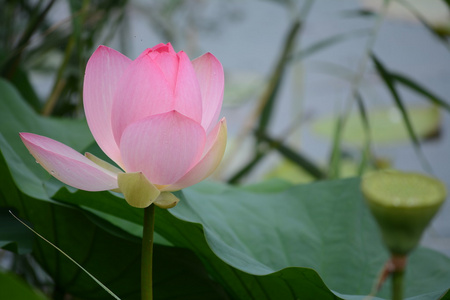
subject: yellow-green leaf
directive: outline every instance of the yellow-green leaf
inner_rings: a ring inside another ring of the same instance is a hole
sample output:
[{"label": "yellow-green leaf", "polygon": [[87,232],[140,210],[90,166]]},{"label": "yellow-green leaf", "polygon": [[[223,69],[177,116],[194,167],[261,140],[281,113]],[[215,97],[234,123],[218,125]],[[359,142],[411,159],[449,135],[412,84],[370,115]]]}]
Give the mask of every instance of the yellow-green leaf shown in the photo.
[{"label": "yellow-green leaf", "polygon": [[[405,142],[409,140],[409,135],[400,113],[396,107],[385,109],[381,109],[369,111],[368,118],[370,126],[372,141],[376,143],[384,143]],[[408,109],[409,116],[413,127],[418,137],[423,138],[433,135],[439,128],[440,124],[440,113],[438,108],[433,107],[415,107]],[[365,131],[360,117],[356,112],[348,118],[343,134],[343,141],[352,144],[360,146],[364,144]],[[313,125],[313,131],[323,136],[331,138],[335,125],[335,116],[327,116],[316,121]]]}]

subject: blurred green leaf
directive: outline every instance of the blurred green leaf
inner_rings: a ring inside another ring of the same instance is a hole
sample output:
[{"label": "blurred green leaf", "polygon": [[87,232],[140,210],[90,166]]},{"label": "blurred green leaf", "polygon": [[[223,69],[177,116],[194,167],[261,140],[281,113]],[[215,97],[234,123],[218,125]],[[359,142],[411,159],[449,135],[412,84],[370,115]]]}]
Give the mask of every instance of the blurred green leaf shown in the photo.
[{"label": "blurred green leaf", "polygon": [[[310,173],[306,171],[300,166],[286,159],[282,159],[280,163],[275,166],[275,167],[265,174],[264,178],[268,179],[272,179],[276,178],[285,180],[293,184],[308,183],[312,182],[316,180]],[[348,159],[343,159],[340,163],[340,168],[339,172],[340,178],[346,178],[353,177],[361,175],[360,172],[360,167],[354,160]]]},{"label": "blurred green leaf", "polygon": [[[6,78],[14,82],[26,99],[37,110],[41,111],[41,105],[33,95],[34,91],[47,92],[45,87],[40,86],[21,88],[26,84],[16,79],[17,75],[21,68],[26,70],[27,75],[46,72],[45,76],[54,81],[51,87],[50,96],[46,99],[43,110],[44,114],[77,116],[81,114],[82,102],[82,86],[84,70],[87,59],[99,42],[108,43],[117,33],[117,28],[121,27],[126,11],[127,0],[111,1],[78,1],[72,0],[63,2],[68,5],[69,11],[60,12],[53,4],[59,2],[54,0],[40,1],[27,1],[7,1],[3,6],[0,14],[1,32],[0,51],[6,53],[5,58],[0,58],[0,73]],[[58,14],[55,20],[54,13]]]},{"label": "blurred green leaf", "polygon": [[11,79],[11,83],[13,83],[16,88],[27,102],[36,112],[40,112],[41,105],[40,101],[30,81],[27,73],[22,69],[24,68],[19,67]]},{"label": "blurred green leaf", "polygon": [[[283,191],[293,186],[293,184],[291,181],[280,178],[272,178],[268,180],[264,180],[264,184],[258,183],[250,184],[245,186],[245,191],[251,191],[257,193],[275,193]],[[226,190],[226,187],[221,184],[214,185],[211,181],[209,184],[204,184],[203,186],[213,186],[215,192],[222,191]],[[202,188],[202,185],[198,185],[196,190],[200,192],[206,192]]]},{"label": "blurred green leaf", "polygon": [[44,295],[39,292],[35,290],[25,283],[22,279],[15,275],[11,273],[5,273],[0,270],[0,299],[27,300],[43,300],[48,299]]},{"label": "blurred green leaf", "polygon": [[55,0],[50,0],[42,10],[40,9],[42,2],[37,3],[32,11],[31,17],[28,21],[27,26],[25,30],[22,34],[16,45],[11,49],[9,58],[1,67],[0,71],[1,75],[9,79],[13,78],[20,64],[21,57],[31,38],[40,25],[44,20],[47,14],[55,2]]},{"label": "blurred green leaf", "polygon": [[[0,101],[2,105],[0,112],[0,132],[5,145],[9,145],[7,149],[2,149],[2,151],[9,151],[13,152],[22,159],[16,162],[21,165],[10,170],[14,173],[24,173],[27,179],[16,182],[18,186],[23,192],[40,199],[47,199],[48,197],[41,182],[51,177],[40,165],[38,165],[35,161],[21,141],[19,136],[19,132],[26,131],[47,136],[66,144],[70,144],[74,149],[79,151],[86,148],[94,141],[85,120],[72,120],[52,118],[45,118],[39,115],[27,105],[19,93],[11,84],[0,78]],[[21,170],[27,170],[25,173]],[[71,133],[69,136],[67,132]]]},{"label": "blurred green leaf", "polygon": [[[396,107],[381,109],[373,109],[368,112],[366,118],[370,120],[370,134],[372,142],[378,144],[389,144],[405,142],[409,140],[409,135],[404,123],[403,123],[401,114]],[[419,138],[425,138],[434,134],[440,127],[441,123],[440,112],[438,108],[434,107],[409,107],[409,116]],[[342,136],[343,141],[364,148],[366,132],[365,126],[360,114],[355,112],[349,115],[347,122],[348,122]],[[335,116],[329,115],[313,121],[312,128],[315,133],[328,138],[332,138],[335,127]]]},{"label": "blurred green leaf", "polygon": [[314,181],[315,179],[313,176],[297,165],[286,159],[282,159],[276,166],[266,173],[264,177],[268,179],[278,178],[289,182],[295,184],[304,183],[308,183]]},{"label": "blurred green leaf", "polygon": [[[14,219],[7,208],[0,208],[0,248],[19,254],[23,254],[31,252],[34,239],[33,234],[25,227]],[[0,191],[0,199],[5,197],[2,191]]]}]

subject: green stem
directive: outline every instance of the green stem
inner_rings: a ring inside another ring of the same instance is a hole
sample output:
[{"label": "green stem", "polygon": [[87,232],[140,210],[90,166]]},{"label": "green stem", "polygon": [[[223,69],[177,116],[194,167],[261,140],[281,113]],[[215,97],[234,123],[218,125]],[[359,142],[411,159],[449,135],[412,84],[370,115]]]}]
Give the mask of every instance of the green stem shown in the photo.
[{"label": "green stem", "polygon": [[153,247],[154,220],[155,210],[155,205],[152,204],[144,209],[143,235],[142,248],[141,271],[141,300],[153,300],[152,277],[152,269]]},{"label": "green stem", "polygon": [[392,300],[403,300],[403,282],[405,270],[407,262],[407,256],[405,255],[393,255],[391,258],[392,268],[393,266],[392,275]]},{"label": "green stem", "polygon": [[399,271],[394,271],[392,274],[392,300],[403,300],[403,286],[404,270],[397,270]]}]

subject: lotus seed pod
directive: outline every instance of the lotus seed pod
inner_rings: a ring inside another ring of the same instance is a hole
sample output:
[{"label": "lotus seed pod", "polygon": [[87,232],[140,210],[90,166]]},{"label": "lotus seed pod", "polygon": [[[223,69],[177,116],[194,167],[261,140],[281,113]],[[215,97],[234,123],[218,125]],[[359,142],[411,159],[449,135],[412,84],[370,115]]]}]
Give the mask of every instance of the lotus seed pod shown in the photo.
[{"label": "lotus seed pod", "polygon": [[417,246],[421,238],[423,232],[437,212],[444,201],[446,196],[446,189],[442,182],[434,178],[415,173],[408,173],[390,170],[371,172],[362,178],[362,191],[372,213],[380,227],[384,243],[393,255],[406,255]]}]

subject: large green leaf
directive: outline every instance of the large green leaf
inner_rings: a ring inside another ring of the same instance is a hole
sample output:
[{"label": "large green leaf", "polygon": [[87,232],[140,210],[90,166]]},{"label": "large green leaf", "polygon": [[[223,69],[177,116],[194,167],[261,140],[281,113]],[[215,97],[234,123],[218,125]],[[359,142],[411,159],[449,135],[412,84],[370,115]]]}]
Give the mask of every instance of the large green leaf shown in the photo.
[{"label": "large green leaf", "polygon": [[[292,287],[313,284],[319,287],[321,281],[314,277],[312,269],[318,273],[330,289],[341,294],[358,295],[369,293],[375,277],[386,258],[386,254],[381,245],[376,227],[361,198],[358,178],[296,186],[281,192],[269,194],[263,193],[247,192],[243,189],[228,187],[220,193],[215,194],[199,192],[195,189],[189,189],[185,192],[186,200],[170,212],[178,218],[187,221],[202,224],[208,244],[217,255],[234,267],[248,273],[272,277],[272,284],[260,288],[261,292],[280,289],[283,285],[274,284],[288,270],[296,275],[288,282]],[[407,276],[407,297],[427,294],[439,290],[444,291],[450,287],[450,259],[431,250],[419,249],[412,255]],[[310,280],[302,279],[302,274],[309,274]],[[417,284],[425,279],[429,279],[427,284]],[[385,289],[380,295],[388,296]],[[303,268],[291,268],[298,265]],[[301,298],[303,293],[295,296]],[[171,229],[165,225],[165,230]]]},{"label": "large green leaf", "polygon": [[[377,275],[388,256],[381,244],[377,228],[360,195],[358,178],[289,187],[285,184],[274,183],[255,185],[245,189],[223,185],[200,184],[177,195],[182,199],[176,208],[169,210],[157,210],[156,230],[175,245],[190,249],[197,254],[214,277],[237,299],[333,299],[337,296],[347,299],[361,299],[370,292]],[[437,295],[445,294],[450,285],[450,259],[432,250],[420,248],[412,254],[407,273],[406,296],[412,299],[435,299]],[[124,200],[106,192],[97,201],[83,200],[91,193],[80,191],[73,193],[66,189],[61,189],[54,198],[106,212],[138,225],[141,221],[141,211],[127,206]],[[380,292],[380,297],[389,298],[389,284]]]},{"label": "large green leaf", "polygon": [[[18,137],[19,130],[31,131],[54,137],[77,149],[85,147],[93,140],[85,124],[81,126],[82,122],[41,118],[25,105],[17,92],[6,82],[0,80],[1,102],[4,109],[0,110],[0,190],[0,207],[12,207],[19,212],[19,216],[32,223],[36,231],[55,244],[82,265],[115,293],[123,299],[139,299],[140,277],[140,239],[96,216],[90,212],[72,206],[62,205],[51,200],[48,195],[46,184],[49,177],[46,173],[41,171]],[[156,299],[227,299],[225,292],[209,278],[201,263],[193,253],[185,249],[155,245],[155,269],[154,284]],[[52,277],[58,289],[78,296],[83,299],[110,299],[111,297],[79,268],[46,242],[37,239],[33,249],[33,254],[37,260]],[[12,242],[21,240],[21,234],[9,237]],[[11,227],[11,220],[1,220],[9,223],[4,226]],[[50,180],[49,187],[54,184]]]},{"label": "large green leaf", "polygon": [[40,293],[34,290],[29,286],[21,279],[15,275],[10,273],[4,273],[0,271],[0,299],[28,300],[43,300],[48,299]]}]

